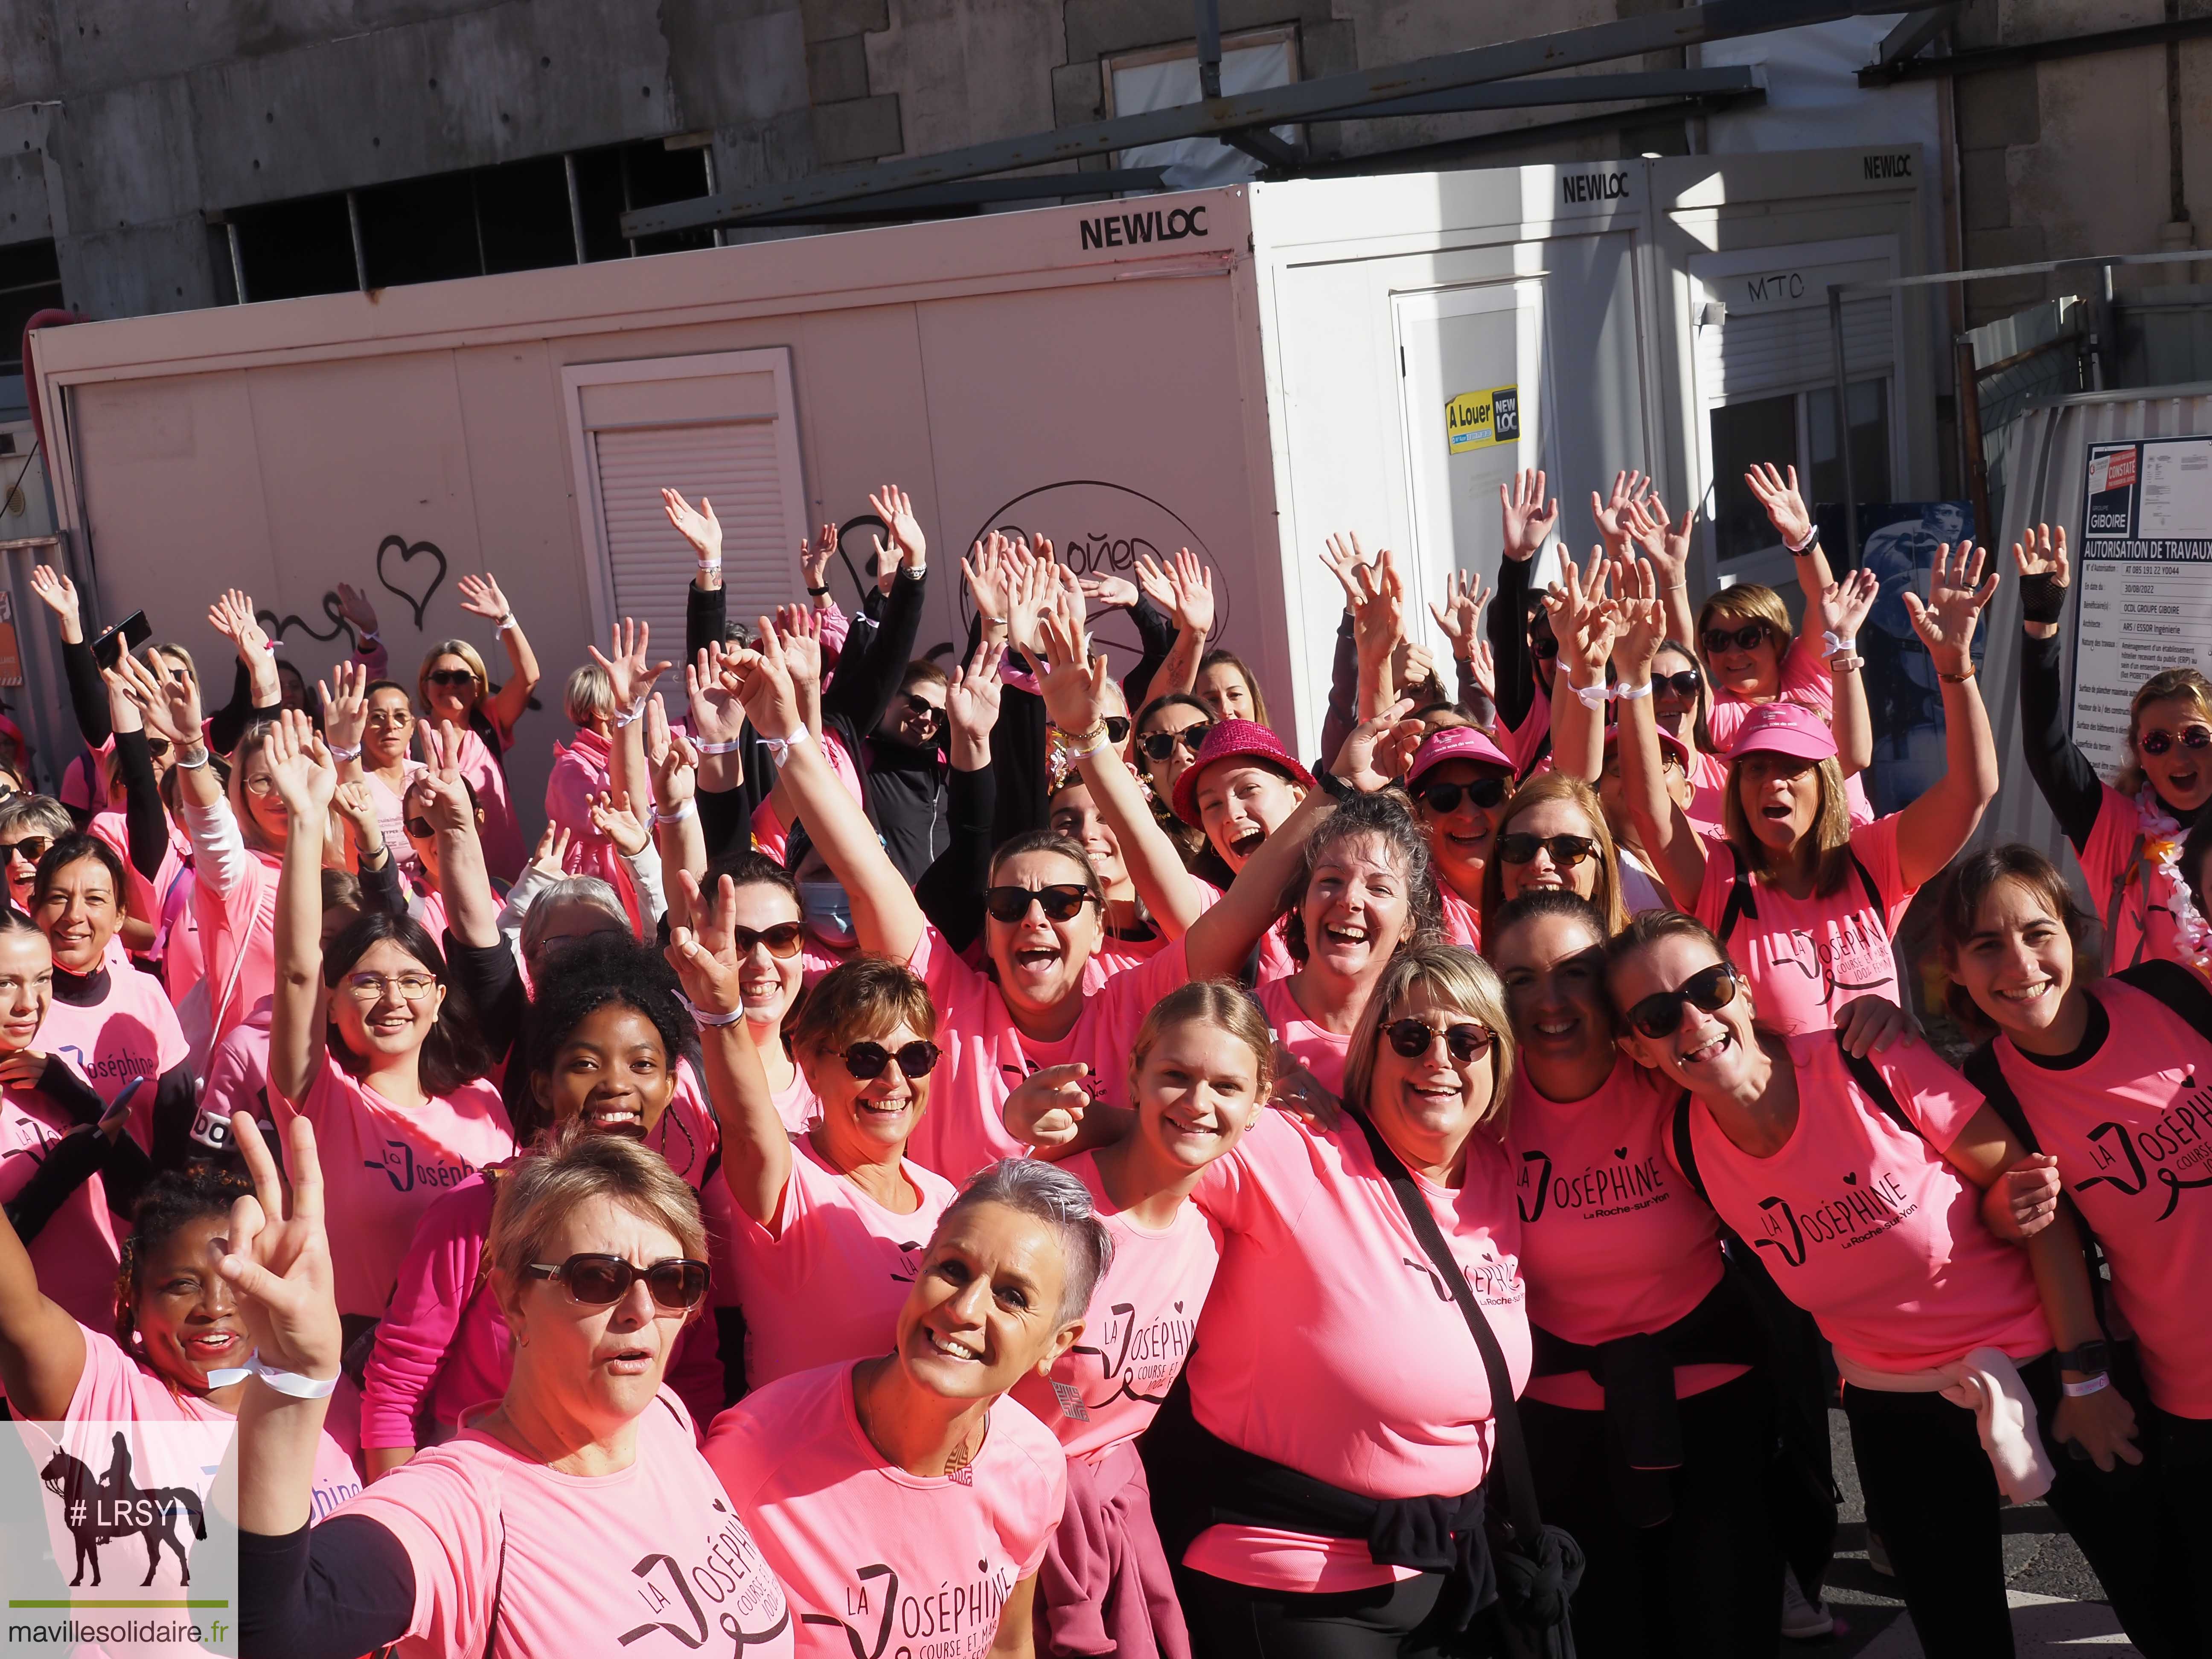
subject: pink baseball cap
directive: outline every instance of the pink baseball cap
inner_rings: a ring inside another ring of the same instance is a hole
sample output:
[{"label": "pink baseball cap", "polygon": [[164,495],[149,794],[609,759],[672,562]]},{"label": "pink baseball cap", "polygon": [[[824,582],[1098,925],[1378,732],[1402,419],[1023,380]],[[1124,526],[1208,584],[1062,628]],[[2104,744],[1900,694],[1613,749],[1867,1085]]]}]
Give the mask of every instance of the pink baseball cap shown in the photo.
[{"label": "pink baseball cap", "polygon": [[1779,700],[1754,707],[1746,717],[1727,756],[1731,763],[1755,752],[1765,751],[1814,761],[1838,757],[1838,749],[1829,726],[1816,713],[1792,702]]},{"label": "pink baseball cap", "polygon": [[[1691,756],[1688,746],[1678,737],[1662,726],[1656,728],[1656,734],[1664,756],[1670,756],[1677,761],[1686,773],[1691,769]],[[1607,724],[1604,733],[1604,746],[1609,751],[1618,744],[1620,734],[1618,722]]]},{"label": "pink baseball cap", "polygon": [[1234,760],[1256,760],[1271,765],[1310,790],[1316,786],[1312,774],[1291,756],[1271,729],[1253,721],[1229,719],[1215,722],[1202,742],[1199,753],[1175,785],[1172,805],[1177,818],[1194,827],[1202,827],[1196,799],[1202,774],[1218,763]]},{"label": "pink baseball cap", "polygon": [[1462,760],[1497,767],[1511,775],[1516,771],[1512,763],[1487,735],[1476,726],[1448,727],[1431,734],[1419,745],[1404,781],[1409,792],[1414,788],[1424,774],[1446,761]]}]

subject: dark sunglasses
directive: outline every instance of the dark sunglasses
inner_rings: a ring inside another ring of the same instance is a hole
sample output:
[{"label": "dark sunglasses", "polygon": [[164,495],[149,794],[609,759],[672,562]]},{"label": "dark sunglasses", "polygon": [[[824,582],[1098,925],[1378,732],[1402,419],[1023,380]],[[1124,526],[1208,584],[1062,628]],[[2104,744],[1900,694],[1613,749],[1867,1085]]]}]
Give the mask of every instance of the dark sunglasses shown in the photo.
[{"label": "dark sunglasses", "polygon": [[1429,785],[1417,792],[1417,799],[1431,811],[1443,816],[1456,811],[1463,797],[1483,810],[1494,810],[1501,805],[1506,796],[1506,781],[1495,775],[1480,777],[1467,783],[1441,782]]},{"label": "dark sunglasses", "polygon": [[1681,1026],[1686,1005],[1693,1004],[1707,1013],[1717,1012],[1734,1001],[1741,986],[1733,968],[1723,962],[1692,975],[1677,988],[1644,998],[1627,1010],[1625,1018],[1632,1028],[1648,1039],[1661,1040],[1673,1036]]},{"label": "dark sunglasses", "polygon": [[929,724],[933,724],[945,717],[945,709],[915,694],[907,693],[904,699],[910,714]]},{"label": "dark sunglasses", "polygon": [[426,817],[417,815],[405,818],[404,824],[404,832],[413,839],[424,840],[432,838],[434,832],[432,825]]},{"label": "dark sunglasses", "polygon": [[1179,745],[1194,759],[1212,728],[1211,722],[1200,722],[1175,732],[1157,732],[1148,734],[1141,739],[1140,746],[1145,755],[1156,762],[1167,762]]},{"label": "dark sunglasses", "polygon": [[[2142,753],[2153,756],[2163,756],[2173,748],[2177,736],[2160,728],[2142,734],[2136,745]],[[2186,727],[2178,735],[2178,740],[2185,748],[2194,750],[2212,746],[2212,728],[2199,725]]]},{"label": "dark sunglasses", "polygon": [[449,687],[472,684],[477,678],[471,669],[434,669],[427,677],[430,684]]},{"label": "dark sunglasses", "polygon": [[170,752],[171,745],[168,740],[161,738],[149,737],[146,740],[149,751],[151,757],[158,759],[165,757]]},{"label": "dark sunglasses", "polygon": [[1519,865],[1532,862],[1540,848],[1548,852],[1555,866],[1570,869],[1596,854],[1596,844],[1591,838],[1565,834],[1542,837],[1528,832],[1515,832],[1499,836],[1498,843],[1498,856],[1506,863]]},{"label": "dark sunglasses", "polygon": [[1685,698],[1694,697],[1702,684],[1702,676],[1695,668],[1668,675],[1652,674],[1651,683],[1656,690],[1672,690],[1676,696]]},{"label": "dark sunglasses", "polygon": [[53,837],[42,836],[31,836],[12,842],[0,842],[0,866],[20,856],[27,863],[36,865],[53,843]]},{"label": "dark sunglasses", "polygon": [[1388,1040],[1396,1054],[1411,1060],[1426,1054],[1437,1036],[1443,1036],[1450,1059],[1463,1065],[1476,1060],[1488,1050],[1493,1039],[1492,1031],[1480,1023],[1456,1023],[1441,1030],[1423,1020],[1409,1017],[1389,1023],[1381,1028],[1381,1035]]},{"label": "dark sunglasses", "polygon": [[779,958],[788,958],[799,953],[803,939],[803,923],[792,921],[758,930],[736,926],[732,930],[732,944],[739,956],[750,954],[756,946],[765,946],[771,955]]},{"label": "dark sunglasses", "polygon": [[1087,887],[1078,884],[1057,884],[1034,890],[1016,885],[1000,885],[987,889],[984,896],[986,910],[993,918],[1011,925],[1024,919],[1032,902],[1040,906],[1049,921],[1066,921],[1074,917],[1094,896]]},{"label": "dark sunglasses", "polygon": [[1529,642],[1531,651],[1538,659],[1551,660],[1558,656],[1559,647],[1555,635],[1548,631],[1531,633]]},{"label": "dark sunglasses", "polygon": [[558,1264],[531,1263],[525,1269],[531,1276],[562,1281],[574,1302],[592,1306],[607,1306],[623,1299],[635,1282],[642,1278],[656,1306],[674,1311],[697,1307],[708,1293],[709,1270],[708,1263],[690,1258],[668,1258],[641,1268],[623,1257],[609,1254],[580,1253]]},{"label": "dark sunglasses", "polygon": [[1745,651],[1753,650],[1768,636],[1769,626],[1762,622],[1754,622],[1731,630],[1723,628],[1707,629],[1702,636],[1705,648],[1708,655],[1717,655],[1733,647]]},{"label": "dark sunglasses", "polygon": [[1117,746],[1127,741],[1132,726],[1132,720],[1127,715],[1109,715],[1102,717],[1109,743]]},{"label": "dark sunglasses", "polygon": [[842,1060],[847,1070],[856,1080],[869,1081],[879,1076],[895,1060],[899,1069],[909,1080],[930,1075],[941,1057],[942,1050],[933,1042],[918,1039],[903,1045],[895,1052],[877,1042],[868,1042],[854,1044],[844,1051]]}]

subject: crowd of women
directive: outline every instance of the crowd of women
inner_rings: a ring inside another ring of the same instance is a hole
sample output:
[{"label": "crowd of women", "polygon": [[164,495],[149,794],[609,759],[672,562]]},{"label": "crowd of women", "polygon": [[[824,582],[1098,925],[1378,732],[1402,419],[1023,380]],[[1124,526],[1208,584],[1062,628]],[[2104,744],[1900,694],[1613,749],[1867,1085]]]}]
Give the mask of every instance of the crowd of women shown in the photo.
[{"label": "crowd of women", "polygon": [[[1452,677],[1413,637],[1399,561],[1343,538],[1324,555],[1346,597],[1321,762],[1290,751],[1247,665],[1214,650],[1212,576],[1189,555],[1097,579],[994,534],[960,562],[975,623],[956,666],[914,659],[929,556],[912,503],[890,487],[866,603],[848,616],[825,586],[834,530],[800,550],[809,602],[740,626],[726,617],[714,514],[669,492],[668,517],[697,553],[676,719],[648,629],[626,623],[574,673],[535,854],[506,776],[540,670],[496,582],[461,584],[505,651],[503,684],[467,641],[443,640],[399,683],[362,594],[340,595],[358,650],[313,689],[282,664],[243,592],[209,613],[238,656],[230,702],[212,716],[189,652],[102,653],[68,578],[41,568],[87,748],[60,793],[0,799],[0,1384],[19,1419],[236,1423],[243,1652],[252,1655],[1160,1656],[1764,1655],[1832,1628],[1819,1596],[1837,1534],[1827,1410],[1841,1403],[1875,1539],[1930,1655],[2010,1654],[2000,1506],[2047,1497],[2146,1656],[2212,1654],[2196,1568],[2212,1550],[2212,1328],[2193,1292],[2212,1261],[2212,1002],[2203,875],[2212,836],[2212,682],[2169,670],[2135,697],[2125,775],[2100,781],[2061,727],[2055,670],[2069,575],[2063,532],[2015,546],[2028,763],[2077,854],[2097,915],[2040,853],[1974,839],[1998,774],[1973,643],[2001,574],[1980,549],[1948,547],[1907,609],[1941,684],[1949,766],[1904,811],[1875,817],[1861,783],[1873,739],[1856,644],[1875,584],[1832,572],[1791,473],[1748,478],[1796,562],[1805,615],[1750,584],[1688,601],[1692,534],[1632,473],[1591,500],[1601,544],[1572,559],[1540,472],[1501,492],[1506,556],[1494,594],[1457,575],[1432,609]],[[1130,611],[1146,655],[1117,682],[1088,633],[1102,610]],[[1954,1068],[1907,1012],[1925,979],[1973,1050]],[[1900,919],[1927,888],[1936,961],[1899,962]]]}]

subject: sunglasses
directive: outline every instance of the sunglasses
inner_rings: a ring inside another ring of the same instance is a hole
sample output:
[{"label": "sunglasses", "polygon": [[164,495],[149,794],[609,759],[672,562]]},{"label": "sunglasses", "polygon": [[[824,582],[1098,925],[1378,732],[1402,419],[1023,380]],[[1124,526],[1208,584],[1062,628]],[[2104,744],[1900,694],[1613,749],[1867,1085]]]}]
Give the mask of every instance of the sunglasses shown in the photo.
[{"label": "sunglasses", "polygon": [[2212,745],[2212,727],[2199,725],[2185,727],[2178,736],[2158,728],[2144,733],[2137,740],[2137,747],[2142,753],[2153,756],[2163,756],[2173,748],[2177,741],[2183,746],[2192,750],[2202,750]]},{"label": "sunglasses", "polygon": [[1001,885],[987,889],[984,896],[988,915],[1004,923],[1018,923],[1025,918],[1033,902],[1041,908],[1049,921],[1070,921],[1095,896],[1087,887],[1079,884],[1057,884],[1034,890],[1020,886]]},{"label": "sunglasses", "polygon": [[31,836],[13,842],[0,842],[0,866],[19,857],[27,863],[36,865],[53,843],[53,837],[41,836]]},{"label": "sunglasses", "polygon": [[1552,660],[1557,657],[1559,648],[1556,636],[1549,631],[1531,633],[1529,642],[1532,653],[1540,660]]},{"label": "sunglasses", "polygon": [[846,1048],[842,1058],[848,1071],[856,1080],[869,1081],[879,1076],[895,1060],[901,1073],[910,1080],[930,1075],[941,1057],[942,1050],[933,1042],[918,1039],[903,1045],[895,1052],[875,1042],[863,1042]]},{"label": "sunglasses", "polygon": [[434,828],[426,817],[417,815],[405,818],[404,824],[404,832],[410,836],[417,840],[430,840],[434,835]]},{"label": "sunglasses", "polygon": [[1515,832],[1498,837],[1498,854],[1504,862],[1518,865],[1532,862],[1540,848],[1548,853],[1555,867],[1571,868],[1596,854],[1596,844],[1591,838],[1565,834],[1542,837],[1528,832]]},{"label": "sunglasses", "polygon": [[1495,776],[1484,776],[1466,783],[1438,782],[1418,790],[1416,798],[1431,811],[1443,816],[1456,811],[1463,798],[1483,810],[1494,810],[1501,805],[1506,795],[1506,780]]},{"label": "sunglasses", "polygon": [[1651,683],[1656,690],[1670,690],[1679,697],[1688,698],[1696,696],[1703,678],[1697,670],[1690,669],[1669,675],[1652,674]]},{"label": "sunglasses", "polygon": [[446,687],[463,686],[474,684],[476,677],[471,669],[434,669],[427,677],[430,684]]},{"label": "sunglasses", "polygon": [[1212,727],[1210,722],[1200,722],[1175,732],[1157,732],[1148,734],[1141,739],[1140,747],[1146,757],[1157,762],[1167,762],[1179,746],[1194,760]]},{"label": "sunglasses", "polygon": [[748,955],[757,946],[763,946],[776,958],[788,958],[799,953],[803,939],[803,923],[792,921],[758,930],[737,926],[732,930],[732,941],[735,950],[740,956]]},{"label": "sunglasses", "polygon": [[585,1305],[606,1306],[623,1300],[634,1283],[642,1278],[656,1306],[676,1312],[696,1307],[705,1297],[708,1285],[708,1264],[690,1258],[668,1258],[641,1268],[622,1257],[609,1254],[580,1253],[558,1264],[531,1263],[525,1269],[531,1276],[563,1281],[573,1300]]},{"label": "sunglasses", "polygon": [[1656,994],[1640,1000],[1626,1012],[1626,1019],[1632,1028],[1648,1039],[1661,1040],[1673,1036],[1681,1026],[1686,1006],[1692,1004],[1709,1014],[1717,1012],[1734,1001],[1741,987],[1734,969],[1723,962],[1694,975],[1674,990]]},{"label": "sunglasses", "polygon": [[945,709],[914,693],[905,694],[904,701],[910,714],[927,724],[933,725],[945,718]]},{"label": "sunglasses", "polygon": [[1707,655],[1717,655],[1732,647],[1744,651],[1754,650],[1768,636],[1769,626],[1762,622],[1754,622],[1732,630],[1726,629],[1707,629],[1702,637]]},{"label": "sunglasses", "polygon": [[150,757],[158,759],[167,756],[171,748],[169,741],[164,738],[149,737],[146,740],[147,745]]},{"label": "sunglasses", "polygon": [[1398,1055],[1412,1060],[1425,1054],[1439,1035],[1444,1038],[1449,1057],[1457,1064],[1468,1064],[1487,1052],[1493,1039],[1492,1031],[1477,1022],[1457,1023],[1440,1030],[1422,1019],[1408,1017],[1383,1024],[1380,1032]]}]

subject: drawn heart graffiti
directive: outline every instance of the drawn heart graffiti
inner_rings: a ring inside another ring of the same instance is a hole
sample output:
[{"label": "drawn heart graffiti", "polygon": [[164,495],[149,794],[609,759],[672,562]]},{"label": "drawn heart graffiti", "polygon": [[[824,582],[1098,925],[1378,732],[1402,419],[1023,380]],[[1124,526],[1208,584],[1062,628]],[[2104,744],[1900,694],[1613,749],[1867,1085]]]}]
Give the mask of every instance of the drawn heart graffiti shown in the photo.
[{"label": "drawn heart graffiti", "polygon": [[[408,602],[412,609],[416,628],[420,632],[428,603],[447,574],[447,559],[440,548],[428,541],[408,543],[403,537],[390,534],[380,544],[377,554],[377,575],[381,586]],[[394,582],[386,568],[386,556],[396,550],[401,556],[403,575],[406,566],[421,555],[428,555],[436,569],[419,597]]]},{"label": "drawn heart graffiti", "polygon": [[282,641],[290,629],[301,629],[312,640],[326,642],[351,635],[350,626],[344,619],[337,593],[332,589],[322,596],[321,606],[325,617],[333,624],[330,632],[320,632],[297,614],[292,614],[279,617],[273,611],[259,610],[255,616],[273,641]]}]

